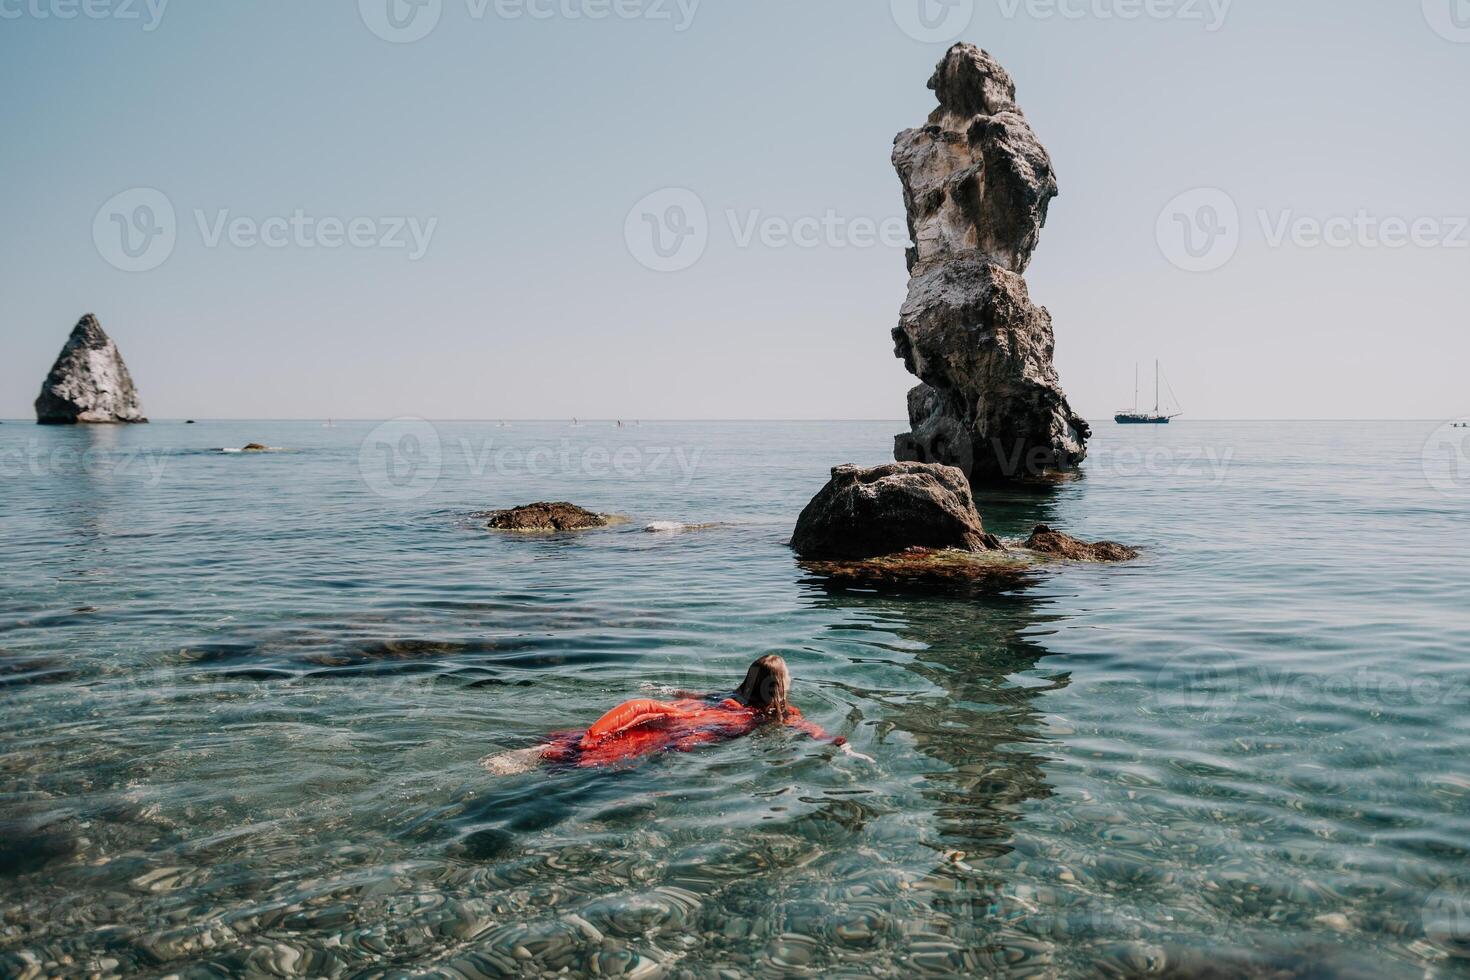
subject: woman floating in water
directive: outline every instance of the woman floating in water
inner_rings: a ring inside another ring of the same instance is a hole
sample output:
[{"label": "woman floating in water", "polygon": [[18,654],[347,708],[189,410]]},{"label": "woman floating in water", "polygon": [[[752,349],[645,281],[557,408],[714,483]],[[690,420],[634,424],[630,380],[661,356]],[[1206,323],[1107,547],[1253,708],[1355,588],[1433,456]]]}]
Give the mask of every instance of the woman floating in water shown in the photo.
[{"label": "woman floating in water", "polygon": [[674,702],[639,699],[626,702],[609,712],[584,731],[552,733],[547,744],[488,757],[481,764],[492,773],[506,775],[526,772],[543,763],[585,768],[603,766],[669,750],[688,751],[702,744],[724,741],[746,735],[762,725],[775,722],[790,726],[816,739],[839,746],[846,754],[872,762],[872,758],[853,751],[844,738],[830,736],[819,726],[803,718],[799,710],[789,703],[790,673],[782,657],[769,654],[752,663],[742,684],[727,698],[704,698],[687,695]]}]

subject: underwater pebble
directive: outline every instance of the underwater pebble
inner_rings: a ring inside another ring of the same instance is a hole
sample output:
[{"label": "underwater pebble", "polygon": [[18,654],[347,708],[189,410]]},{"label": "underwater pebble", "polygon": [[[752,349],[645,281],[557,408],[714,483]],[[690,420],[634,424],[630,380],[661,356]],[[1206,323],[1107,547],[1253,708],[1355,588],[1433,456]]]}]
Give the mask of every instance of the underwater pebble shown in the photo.
[{"label": "underwater pebble", "polygon": [[817,956],[816,942],[809,936],[788,933],[780,936],[768,947],[767,954],[771,962],[780,967],[794,967],[799,968],[809,966]]}]

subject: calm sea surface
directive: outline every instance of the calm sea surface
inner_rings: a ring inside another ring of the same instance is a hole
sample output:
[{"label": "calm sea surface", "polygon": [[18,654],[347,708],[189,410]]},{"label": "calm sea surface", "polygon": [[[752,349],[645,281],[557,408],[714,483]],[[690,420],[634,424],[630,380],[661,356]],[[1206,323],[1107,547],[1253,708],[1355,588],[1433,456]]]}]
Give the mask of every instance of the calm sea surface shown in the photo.
[{"label": "calm sea surface", "polygon": [[[1039,521],[1146,549],[1133,565],[1052,567],[1009,594],[904,596],[838,589],[801,570],[786,545],[796,515],[836,463],[886,461],[898,423],[515,423],[210,423],[62,429],[6,422],[0,436],[0,975],[364,976],[635,975],[1236,975],[1412,977],[1470,974],[1470,476],[1435,423],[1183,423],[1164,428],[1100,425],[1084,476],[1052,490],[980,496],[987,528],[1014,538]],[[788,658],[802,711],[877,760],[872,766],[784,729],[610,771],[490,777],[477,761],[665,687],[728,690],[753,658],[771,650]],[[559,498],[632,518],[624,526],[572,536],[514,538],[483,531],[475,510]],[[651,521],[716,523],[681,533],[646,533]],[[255,455],[218,453],[253,440],[290,451]]]}]

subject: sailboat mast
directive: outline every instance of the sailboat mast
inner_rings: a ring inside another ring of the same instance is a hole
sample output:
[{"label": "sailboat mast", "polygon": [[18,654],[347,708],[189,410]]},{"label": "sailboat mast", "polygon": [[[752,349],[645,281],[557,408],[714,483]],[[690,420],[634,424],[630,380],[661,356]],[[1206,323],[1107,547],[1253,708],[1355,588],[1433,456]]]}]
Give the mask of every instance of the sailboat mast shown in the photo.
[{"label": "sailboat mast", "polygon": [[1154,413],[1156,417],[1159,413],[1160,402],[1159,393],[1159,361],[1156,359],[1156,388],[1155,409]]},{"label": "sailboat mast", "polygon": [[1135,414],[1138,409],[1139,385],[1139,367],[1138,362],[1135,362],[1135,398],[1133,407]]}]

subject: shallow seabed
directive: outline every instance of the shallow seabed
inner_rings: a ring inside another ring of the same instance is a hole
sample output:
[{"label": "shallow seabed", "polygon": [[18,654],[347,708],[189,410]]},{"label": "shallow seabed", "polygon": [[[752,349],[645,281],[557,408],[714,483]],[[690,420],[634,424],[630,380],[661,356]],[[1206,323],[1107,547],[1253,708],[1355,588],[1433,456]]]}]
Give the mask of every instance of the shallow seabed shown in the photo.
[{"label": "shallow seabed", "polygon": [[[1159,428],[1101,425],[1083,477],[1049,490],[980,496],[988,529],[1015,537],[1037,522],[1146,549],[1130,566],[1057,566],[1007,594],[902,596],[839,589],[799,569],[785,544],[796,515],[835,463],[884,461],[898,423],[401,424],[211,423],[68,429],[0,425],[0,975],[496,976],[567,972],[633,976],[1238,975],[1405,977],[1470,975],[1470,572],[1466,485],[1441,457],[1433,423],[1184,423]],[[872,766],[786,730],[614,770],[490,778],[477,760],[589,720],[649,688],[728,689],[753,657],[773,650],[789,659],[803,711],[877,760]],[[468,513],[540,499],[563,499],[634,518],[621,527],[569,536],[505,537],[478,528]],[[683,533],[644,533],[650,521],[716,523]],[[257,455],[214,452],[253,441],[288,450]]]}]

